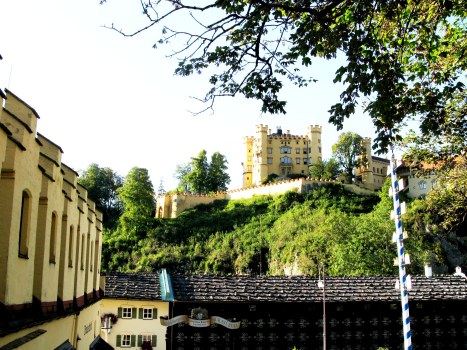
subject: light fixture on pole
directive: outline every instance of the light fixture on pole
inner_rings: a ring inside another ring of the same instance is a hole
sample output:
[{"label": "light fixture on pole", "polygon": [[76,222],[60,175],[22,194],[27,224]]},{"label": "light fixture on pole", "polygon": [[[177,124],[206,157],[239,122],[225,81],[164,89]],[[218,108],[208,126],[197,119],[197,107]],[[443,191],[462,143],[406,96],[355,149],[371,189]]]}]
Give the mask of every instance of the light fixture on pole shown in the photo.
[{"label": "light fixture on pole", "polygon": [[323,326],[323,350],[326,350],[326,315],[325,294],[325,271],[324,264],[321,264],[322,272],[322,280],[321,277],[321,270],[319,267],[318,270],[319,274],[318,285],[319,288],[322,288],[323,311],[323,320],[322,318]]}]

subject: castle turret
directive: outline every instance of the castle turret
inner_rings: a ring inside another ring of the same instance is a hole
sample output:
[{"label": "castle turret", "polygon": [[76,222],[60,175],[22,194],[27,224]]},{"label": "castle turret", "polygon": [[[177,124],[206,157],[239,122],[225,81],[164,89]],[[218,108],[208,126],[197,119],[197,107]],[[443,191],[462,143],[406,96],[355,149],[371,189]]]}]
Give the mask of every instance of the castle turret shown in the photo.
[{"label": "castle turret", "polygon": [[317,161],[322,159],[321,136],[322,131],[322,127],[318,125],[309,125],[308,128],[308,132],[307,134],[309,142],[308,148],[309,158],[309,164],[316,164]]}]

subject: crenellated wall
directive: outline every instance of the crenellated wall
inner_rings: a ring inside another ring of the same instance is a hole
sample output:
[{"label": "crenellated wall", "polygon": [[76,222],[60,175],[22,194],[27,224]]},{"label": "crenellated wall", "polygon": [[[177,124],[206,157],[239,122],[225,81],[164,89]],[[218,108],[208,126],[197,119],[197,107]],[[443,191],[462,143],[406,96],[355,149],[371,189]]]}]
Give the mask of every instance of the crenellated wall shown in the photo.
[{"label": "crenellated wall", "polygon": [[276,133],[272,133],[267,125],[260,124],[256,126],[256,132],[254,137],[244,137],[245,153],[245,158],[243,164],[243,187],[250,187],[259,185],[265,181],[269,176],[274,174],[281,178],[287,178],[292,174],[296,175],[299,174],[305,177],[309,175],[309,165],[316,163],[322,157],[321,140],[321,126],[317,125],[312,125],[308,126],[306,135],[295,135],[290,133],[290,130],[283,131],[281,127],[277,127]]},{"label": "crenellated wall", "polygon": [[[156,218],[175,218],[182,212],[187,209],[194,207],[200,204],[208,204],[218,200],[232,200],[252,198],[253,196],[266,195],[279,195],[289,191],[296,191],[299,193],[310,191],[321,185],[332,183],[341,183],[337,181],[306,178],[287,180],[251,187],[246,187],[239,189],[231,190],[211,195],[181,194],[167,194],[159,195],[156,199]],[[345,189],[352,192],[363,195],[367,195],[374,194],[374,191],[369,190],[353,185],[343,184]]]},{"label": "crenellated wall", "polygon": [[[62,149],[37,130],[39,115],[32,107],[11,92],[0,93],[2,108],[0,112],[0,336],[0,347],[15,341],[25,342],[21,348],[53,349],[68,341],[77,349],[86,349],[100,331],[100,319],[98,315],[100,291],[100,259],[102,240],[102,213],[96,210],[94,202],[87,197],[87,190],[76,183],[78,174],[62,162]],[[38,333],[37,338],[23,339],[29,333]],[[48,323],[38,329],[37,322]]]}]

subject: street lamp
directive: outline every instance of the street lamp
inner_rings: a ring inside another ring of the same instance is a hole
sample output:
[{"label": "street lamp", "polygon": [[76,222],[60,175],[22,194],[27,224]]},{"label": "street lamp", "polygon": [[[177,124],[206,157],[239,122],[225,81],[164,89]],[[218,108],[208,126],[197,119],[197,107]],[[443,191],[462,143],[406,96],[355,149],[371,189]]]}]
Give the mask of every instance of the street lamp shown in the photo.
[{"label": "street lamp", "polygon": [[[326,350],[326,314],[325,293],[325,271],[324,264],[322,264],[320,269],[319,267],[318,270],[319,274],[318,287],[323,289],[322,290],[323,308],[323,336],[323,350]],[[321,268],[322,270],[322,281],[321,278]]]}]

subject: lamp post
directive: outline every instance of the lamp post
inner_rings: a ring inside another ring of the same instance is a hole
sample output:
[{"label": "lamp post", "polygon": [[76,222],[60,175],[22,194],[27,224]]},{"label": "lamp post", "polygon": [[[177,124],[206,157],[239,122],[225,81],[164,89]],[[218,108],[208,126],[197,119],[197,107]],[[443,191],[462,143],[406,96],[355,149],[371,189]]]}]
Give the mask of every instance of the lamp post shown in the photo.
[{"label": "lamp post", "polygon": [[321,268],[322,268],[322,281],[321,278],[321,270],[320,268],[318,268],[319,274],[318,288],[322,288],[323,311],[323,316],[322,320],[323,324],[323,350],[326,350],[326,314],[325,293],[325,271],[324,264],[322,264]]}]

